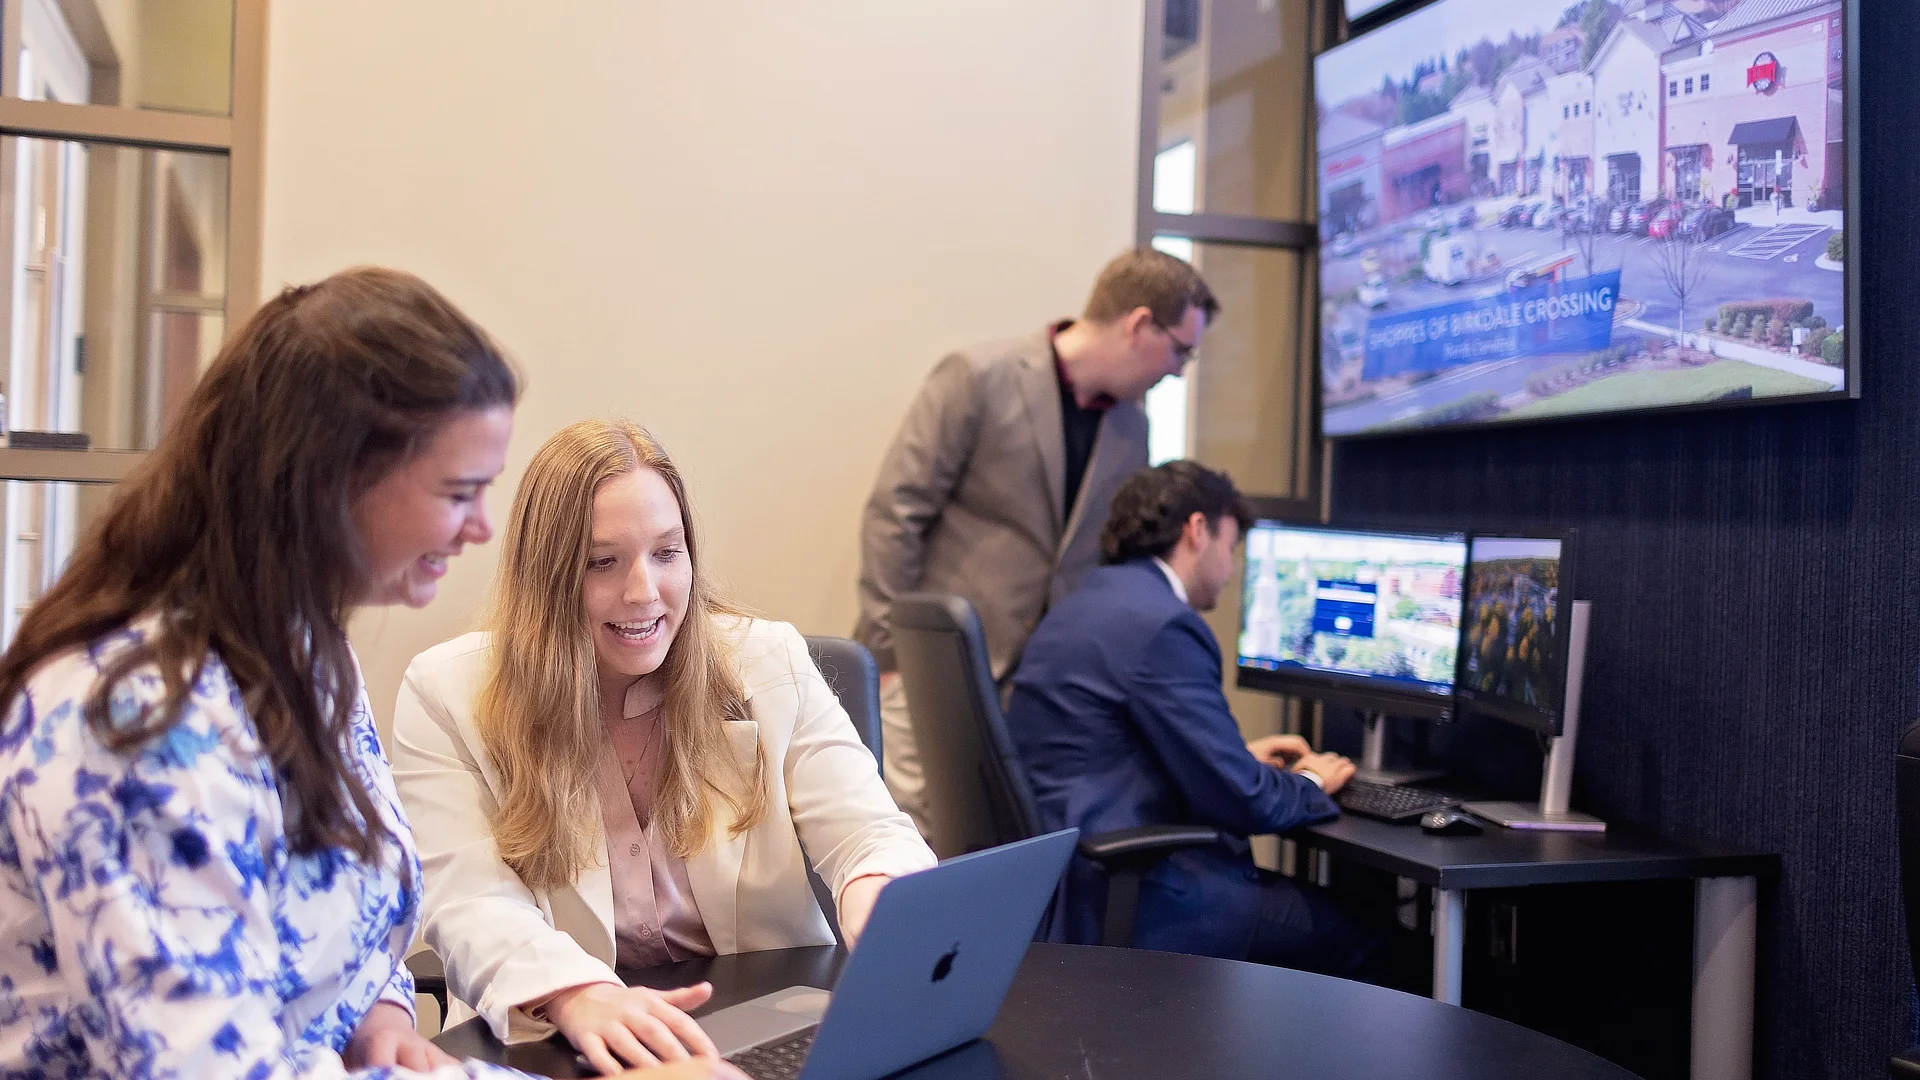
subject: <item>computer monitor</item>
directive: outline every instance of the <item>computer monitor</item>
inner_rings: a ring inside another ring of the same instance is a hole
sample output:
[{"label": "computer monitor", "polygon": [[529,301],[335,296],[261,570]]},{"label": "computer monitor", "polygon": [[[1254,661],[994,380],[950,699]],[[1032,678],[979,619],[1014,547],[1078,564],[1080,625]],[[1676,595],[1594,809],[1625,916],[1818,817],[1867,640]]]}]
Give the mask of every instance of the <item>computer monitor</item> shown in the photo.
[{"label": "computer monitor", "polygon": [[1467,548],[1464,534],[1361,530],[1296,524],[1262,518],[1246,534],[1237,683],[1243,687],[1338,702],[1394,715],[1443,719],[1452,714]]},{"label": "computer monitor", "polygon": [[1572,546],[1569,534],[1524,537],[1475,534],[1468,545],[1464,625],[1456,686],[1461,708],[1533,729],[1551,737],[1560,735],[1564,719],[1571,624]]}]

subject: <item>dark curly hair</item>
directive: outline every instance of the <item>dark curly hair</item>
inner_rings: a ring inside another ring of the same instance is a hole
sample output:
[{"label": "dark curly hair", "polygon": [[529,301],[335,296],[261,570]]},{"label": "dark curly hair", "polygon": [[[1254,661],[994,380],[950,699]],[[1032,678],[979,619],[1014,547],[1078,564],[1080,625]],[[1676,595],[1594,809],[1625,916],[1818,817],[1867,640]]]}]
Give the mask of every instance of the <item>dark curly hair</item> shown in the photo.
[{"label": "dark curly hair", "polygon": [[1211,530],[1217,530],[1222,517],[1233,516],[1242,534],[1254,523],[1253,515],[1229,476],[1188,460],[1177,460],[1139,471],[1127,479],[1115,494],[1101,539],[1103,562],[1113,564],[1145,557],[1165,557],[1176,545],[1188,520],[1196,512],[1204,514]]}]

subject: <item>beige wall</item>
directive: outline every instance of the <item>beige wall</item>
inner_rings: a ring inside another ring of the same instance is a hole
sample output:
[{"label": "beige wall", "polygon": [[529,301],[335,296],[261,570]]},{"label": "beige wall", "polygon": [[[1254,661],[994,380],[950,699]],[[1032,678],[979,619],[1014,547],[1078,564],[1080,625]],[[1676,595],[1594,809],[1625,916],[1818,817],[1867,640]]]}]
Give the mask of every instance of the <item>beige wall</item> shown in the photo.
[{"label": "beige wall", "polygon": [[[580,416],[623,413],[655,427],[689,472],[711,560],[742,601],[811,632],[845,633],[853,623],[857,514],[878,460],[912,391],[943,350],[981,337],[1024,331],[1077,307],[1099,263],[1127,245],[1133,226],[1141,0],[809,0],[745,0],[730,4],[584,0],[533,6],[501,0],[290,0],[271,7],[264,281],[270,289],[366,261],[409,268],[439,285],[506,343],[529,377],[507,474],[491,506],[503,517],[518,471],[544,436]],[[377,714],[387,717],[403,665],[417,650],[470,628],[495,557],[490,547],[458,560],[431,609],[372,613],[354,628]]]}]

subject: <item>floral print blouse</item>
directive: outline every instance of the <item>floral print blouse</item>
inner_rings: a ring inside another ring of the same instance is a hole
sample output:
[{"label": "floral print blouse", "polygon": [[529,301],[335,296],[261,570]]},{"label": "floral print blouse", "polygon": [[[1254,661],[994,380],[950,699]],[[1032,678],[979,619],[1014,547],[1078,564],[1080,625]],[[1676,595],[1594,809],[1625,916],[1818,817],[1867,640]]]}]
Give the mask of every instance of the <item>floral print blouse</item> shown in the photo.
[{"label": "floral print blouse", "polygon": [[[340,849],[294,854],[285,833],[278,779],[229,672],[217,656],[203,663],[180,721],[162,736],[125,755],[102,746],[81,712],[108,658],[138,640],[151,623],[142,622],[44,663],[0,720],[0,1077],[153,1078],[200,1080],[355,1077],[377,1080],[419,1075],[393,1066],[348,1072],[338,1055],[362,1018],[380,1000],[413,1010],[412,978],[401,962],[418,920],[420,869],[362,687],[353,715],[349,761],[394,834],[375,867]],[[126,721],[164,692],[158,669],[136,668],[109,696],[109,717]],[[434,1077],[521,1077],[513,1070],[469,1061],[435,1070]]]}]

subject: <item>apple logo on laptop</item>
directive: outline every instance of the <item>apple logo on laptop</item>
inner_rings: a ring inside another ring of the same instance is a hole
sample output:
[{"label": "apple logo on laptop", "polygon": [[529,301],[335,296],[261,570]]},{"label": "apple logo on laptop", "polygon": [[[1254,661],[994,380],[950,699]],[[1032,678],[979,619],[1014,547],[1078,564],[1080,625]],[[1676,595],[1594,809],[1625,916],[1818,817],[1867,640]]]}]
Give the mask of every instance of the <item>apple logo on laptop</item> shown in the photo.
[{"label": "apple logo on laptop", "polygon": [[951,973],[959,948],[960,943],[956,942],[950,950],[939,957],[931,976],[931,981],[937,983],[945,979]]}]

